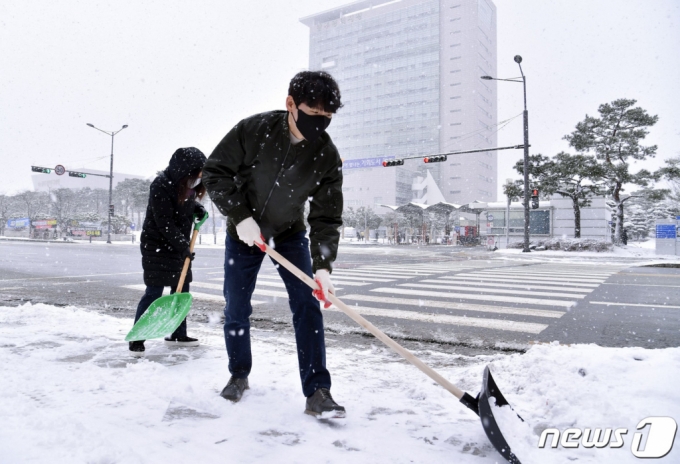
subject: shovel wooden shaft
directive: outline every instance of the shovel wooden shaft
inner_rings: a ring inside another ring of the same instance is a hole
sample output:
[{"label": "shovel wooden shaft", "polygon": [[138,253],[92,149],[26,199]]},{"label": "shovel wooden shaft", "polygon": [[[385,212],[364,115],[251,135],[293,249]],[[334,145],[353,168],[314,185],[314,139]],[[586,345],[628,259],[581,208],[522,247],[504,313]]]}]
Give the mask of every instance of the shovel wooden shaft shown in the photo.
[{"label": "shovel wooden shaft", "polygon": [[[416,367],[460,400],[465,393],[443,377],[423,362],[409,351],[400,345],[364,318],[357,312],[334,295],[329,293],[329,299],[335,306],[381,341]],[[269,246],[265,244],[264,246],[258,246],[281,265],[301,280],[311,288],[315,290],[319,289],[317,283],[298,268]]]},{"label": "shovel wooden shaft", "polygon": [[[183,286],[191,261],[190,257],[187,257],[185,260],[176,291],[178,293],[182,293]],[[200,230],[194,229],[190,243],[189,251],[192,252]]]}]

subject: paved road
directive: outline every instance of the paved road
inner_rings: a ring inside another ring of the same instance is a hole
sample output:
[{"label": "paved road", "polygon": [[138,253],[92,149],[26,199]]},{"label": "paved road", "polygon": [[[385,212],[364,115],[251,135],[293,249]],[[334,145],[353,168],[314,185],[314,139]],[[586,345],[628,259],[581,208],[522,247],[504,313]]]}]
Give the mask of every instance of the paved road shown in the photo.
[{"label": "paved road", "polygon": [[[605,346],[639,346],[654,348],[680,345],[680,269],[636,266],[640,261],[610,258],[574,260],[547,259],[539,253],[528,255],[500,255],[479,250],[444,247],[395,247],[342,245],[333,275],[338,296],[357,309],[376,325],[400,340],[414,340],[445,344],[472,352],[486,352],[490,350],[523,350],[535,342],[594,343]],[[62,305],[78,305],[131,318],[144,287],[138,248],[130,245],[30,243],[0,240],[0,305],[11,306],[28,301]],[[214,246],[198,248],[191,291],[195,300],[190,320],[195,323],[219,320],[224,301],[221,292],[223,276],[223,249]],[[254,326],[266,329],[290,330],[290,316],[285,289],[273,264],[265,259],[253,297]],[[358,334],[363,331],[340,312],[332,308],[325,312],[326,325],[332,334]]]}]

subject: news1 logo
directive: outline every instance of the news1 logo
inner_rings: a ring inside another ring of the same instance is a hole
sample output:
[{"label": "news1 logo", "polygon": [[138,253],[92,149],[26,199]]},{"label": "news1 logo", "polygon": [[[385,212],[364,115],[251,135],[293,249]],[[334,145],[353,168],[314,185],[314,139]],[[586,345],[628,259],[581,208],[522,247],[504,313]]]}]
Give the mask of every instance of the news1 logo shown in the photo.
[{"label": "news1 logo", "polygon": [[[557,448],[559,444],[564,448],[607,448],[620,448],[625,445],[624,436],[628,434],[628,428],[583,429],[575,428],[566,429],[562,432],[554,428],[550,428],[543,431],[539,439],[538,448],[543,449],[548,445],[552,448]],[[672,449],[677,430],[677,424],[672,417],[658,417],[654,416],[645,418],[638,423],[636,430],[641,431],[634,434],[631,446],[631,453],[638,458],[661,458],[667,455]],[[551,437],[550,443],[547,438]]]}]

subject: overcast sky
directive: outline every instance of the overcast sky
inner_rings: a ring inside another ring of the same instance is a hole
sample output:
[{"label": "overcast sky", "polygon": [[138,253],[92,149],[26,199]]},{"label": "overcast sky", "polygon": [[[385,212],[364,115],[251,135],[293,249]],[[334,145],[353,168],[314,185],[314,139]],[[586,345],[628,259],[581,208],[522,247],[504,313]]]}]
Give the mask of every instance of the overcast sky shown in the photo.
[{"label": "overcast sky", "polygon": [[[116,130],[126,123],[130,126],[116,137],[114,171],[149,176],[164,168],[176,147],[196,146],[208,155],[223,136],[240,118],[259,112],[283,107],[290,77],[308,66],[308,29],[298,19],[349,2],[337,0],[297,0],[291,3],[272,0],[225,1],[217,0],[54,1],[0,0],[0,193],[10,193],[32,188],[30,165],[108,170],[109,137],[85,125],[91,123],[105,130]],[[520,75],[512,56],[522,54],[524,71],[527,76],[532,153],[551,155],[568,148],[562,139],[587,114],[596,115],[598,105],[621,97],[638,99],[638,104],[660,118],[646,142],[659,145],[658,158],[644,166],[654,170],[664,158],[680,155],[680,58],[680,3],[676,0],[497,0],[499,78]],[[499,121],[522,112],[522,85],[499,81]],[[499,188],[507,177],[517,177],[511,167],[522,154],[518,151],[499,152]],[[499,132],[499,145],[522,143],[521,117]]]}]

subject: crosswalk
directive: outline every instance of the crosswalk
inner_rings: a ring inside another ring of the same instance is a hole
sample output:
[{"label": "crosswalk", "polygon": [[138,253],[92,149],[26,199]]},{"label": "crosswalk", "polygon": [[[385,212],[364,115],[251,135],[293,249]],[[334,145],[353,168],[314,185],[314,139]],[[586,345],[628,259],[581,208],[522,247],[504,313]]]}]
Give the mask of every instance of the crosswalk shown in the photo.
[{"label": "crosswalk", "polygon": [[[498,260],[462,261],[415,263],[400,265],[367,265],[351,268],[333,270],[332,277],[338,297],[369,318],[384,318],[397,324],[407,325],[414,322],[448,327],[452,330],[488,330],[511,333],[538,334],[565,315],[570,308],[584,300],[610,277],[629,266],[621,264],[600,264],[596,266],[583,264],[547,263],[519,264]],[[261,305],[288,299],[285,286],[274,268],[263,266],[259,274],[253,297],[252,305]],[[223,277],[221,272],[209,272],[191,284],[193,298],[225,303],[221,294]],[[130,285],[125,288],[144,290],[144,285]],[[339,311],[334,306],[327,311]]]}]

